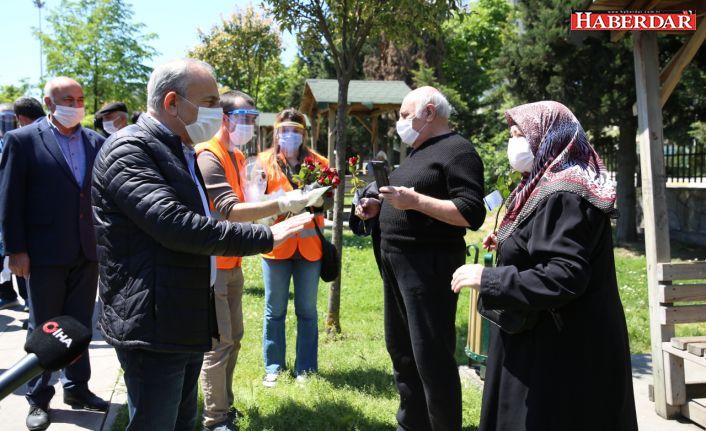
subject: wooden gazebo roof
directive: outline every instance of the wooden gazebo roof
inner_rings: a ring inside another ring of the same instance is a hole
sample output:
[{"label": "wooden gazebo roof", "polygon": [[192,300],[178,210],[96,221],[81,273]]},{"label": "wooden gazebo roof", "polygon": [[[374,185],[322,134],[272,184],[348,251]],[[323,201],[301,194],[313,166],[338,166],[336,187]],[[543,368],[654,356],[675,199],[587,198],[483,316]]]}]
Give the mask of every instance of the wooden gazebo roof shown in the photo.
[{"label": "wooden gazebo roof", "polygon": [[[372,154],[378,153],[378,144],[377,140],[379,116],[385,113],[399,110],[404,97],[412,90],[404,81],[350,80],[349,84],[347,112],[348,116],[354,118],[370,133]],[[320,133],[321,119],[325,114],[328,118],[328,133],[327,156],[332,160],[333,156],[335,121],[335,114],[338,104],[338,81],[333,79],[307,79],[300,106],[300,110],[311,118],[313,124],[311,136],[313,148]],[[404,157],[404,147],[402,147],[401,156]]]},{"label": "wooden gazebo roof", "polygon": [[[349,113],[362,112],[368,112],[376,110],[392,110],[399,109],[403,99],[411,90],[404,81],[396,81],[352,80],[349,85],[348,94],[348,103],[350,107]],[[310,115],[315,108],[319,111],[325,111],[331,105],[337,105],[338,99],[338,82],[334,79],[308,79],[305,84],[305,88],[300,107],[301,111]]]}]

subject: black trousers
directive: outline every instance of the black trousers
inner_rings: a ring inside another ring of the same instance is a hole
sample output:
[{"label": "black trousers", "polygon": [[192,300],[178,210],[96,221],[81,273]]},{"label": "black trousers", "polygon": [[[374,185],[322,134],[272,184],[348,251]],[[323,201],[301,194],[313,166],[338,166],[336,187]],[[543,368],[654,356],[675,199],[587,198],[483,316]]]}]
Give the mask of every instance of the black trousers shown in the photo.
[{"label": "black trousers", "polygon": [[381,254],[384,291],[385,336],[387,348],[393,363],[395,381],[400,395],[400,405],[397,414],[398,430],[411,431],[460,431],[462,422],[460,377],[454,357],[455,345],[455,320],[458,295],[451,292],[451,280],[454,271],[464,263],[464,252],[451,253],[441,250],[432,250],[400,253],[383,249]]},{"label": "black trousers", "polygon": [[[52,317],[67,315],[73,317],[92,331],[92,319],[96,298],[98,274],[98,264],[81,256],[70,265],[60,266],[31,266],[28,284],[30,318],[28,334]],[[91,373],[88,349],[77,360],[65,368],[61,379],[64,390],[80,394],[88,389],[88,383]],[[45,372],[29,381],[26,398],[30,404],[46,408],[54,394],[54,387],[49,385],[52,372]]]}]

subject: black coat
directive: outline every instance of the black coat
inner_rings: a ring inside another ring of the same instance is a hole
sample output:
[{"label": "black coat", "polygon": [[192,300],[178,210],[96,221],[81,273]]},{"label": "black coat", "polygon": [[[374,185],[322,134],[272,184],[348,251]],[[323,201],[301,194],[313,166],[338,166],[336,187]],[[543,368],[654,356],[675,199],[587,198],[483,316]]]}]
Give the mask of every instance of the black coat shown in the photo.
[{"label": "black coat", "polygon": [[59,145],[46,118],[42,118],[38,121],[7,133],[4,138],[4,149],[0,163],[0,217],[6,254],[25,252],[29,254],[31,265],[71,265],[80,255],[91,261],[96,261],[96,244],[93,226],[90,196],[91,184],[91,174],[95,157],[104,141],[101,136],[89,129],[81,129],[86,161],[86,169],[83,184],[78,184],[66,161]]},{"label": "black coat", "polygon": [[[610,221],[608,216],[577,195],[561,191],[549,197],[510,236],[501,246],[498,267],[483,271],[480,294],[486,308],[531,310],[540,314],[537,325],[528,331],[510,335],[491,324],[489,350],[480,426],[480,431],[559,431],[572,430],[631,431],[637,428],[626,322],[617,287]],[[554,309],[555,318],[547,311]]]},{"label": "black coat", "polygon": [[273,240],[269,227],[220,221],[205,216],[199,192],[189,172],[179,138],[159,128],[153,119],[143,115],[136,125],[130,126],[112,135],[103,147],[95,163],[94,180],[92,192],[100,268],[100,296],[104,304],[100,325],[107,341],[116,347],[138,347],[167,351],[208,351],[216,328],[210,285],[210,255],[245,256],[272,250]]}]

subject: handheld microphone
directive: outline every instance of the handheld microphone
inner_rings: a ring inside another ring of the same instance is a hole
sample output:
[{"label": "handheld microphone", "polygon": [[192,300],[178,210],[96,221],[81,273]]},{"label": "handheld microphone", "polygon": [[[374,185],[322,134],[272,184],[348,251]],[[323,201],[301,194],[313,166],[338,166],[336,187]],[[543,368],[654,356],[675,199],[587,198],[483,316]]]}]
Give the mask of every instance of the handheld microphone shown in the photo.
[{"label": "handheld microphone", "polygon": [[66,367],[78,358],[87,348],[91,339],[91,333],[86,327],[70,316],[59,316],[49,320],[34,330],[28,338],[23,349],[29,354],[0,375],[0,401],[11,393],[18,387],[45,371],[56,371]]}]

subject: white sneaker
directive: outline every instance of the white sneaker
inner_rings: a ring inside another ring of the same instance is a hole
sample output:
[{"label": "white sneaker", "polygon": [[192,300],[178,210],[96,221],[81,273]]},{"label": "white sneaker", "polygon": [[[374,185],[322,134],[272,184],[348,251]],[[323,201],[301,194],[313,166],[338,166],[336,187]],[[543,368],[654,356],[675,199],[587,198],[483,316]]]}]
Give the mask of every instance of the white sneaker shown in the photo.
[{"label": "white sneaker", "polygon": [[279,374],[275,373],[267,373],[263,379],[262,384],[266,387],[270,388],[275,386],[278,378]]}]

